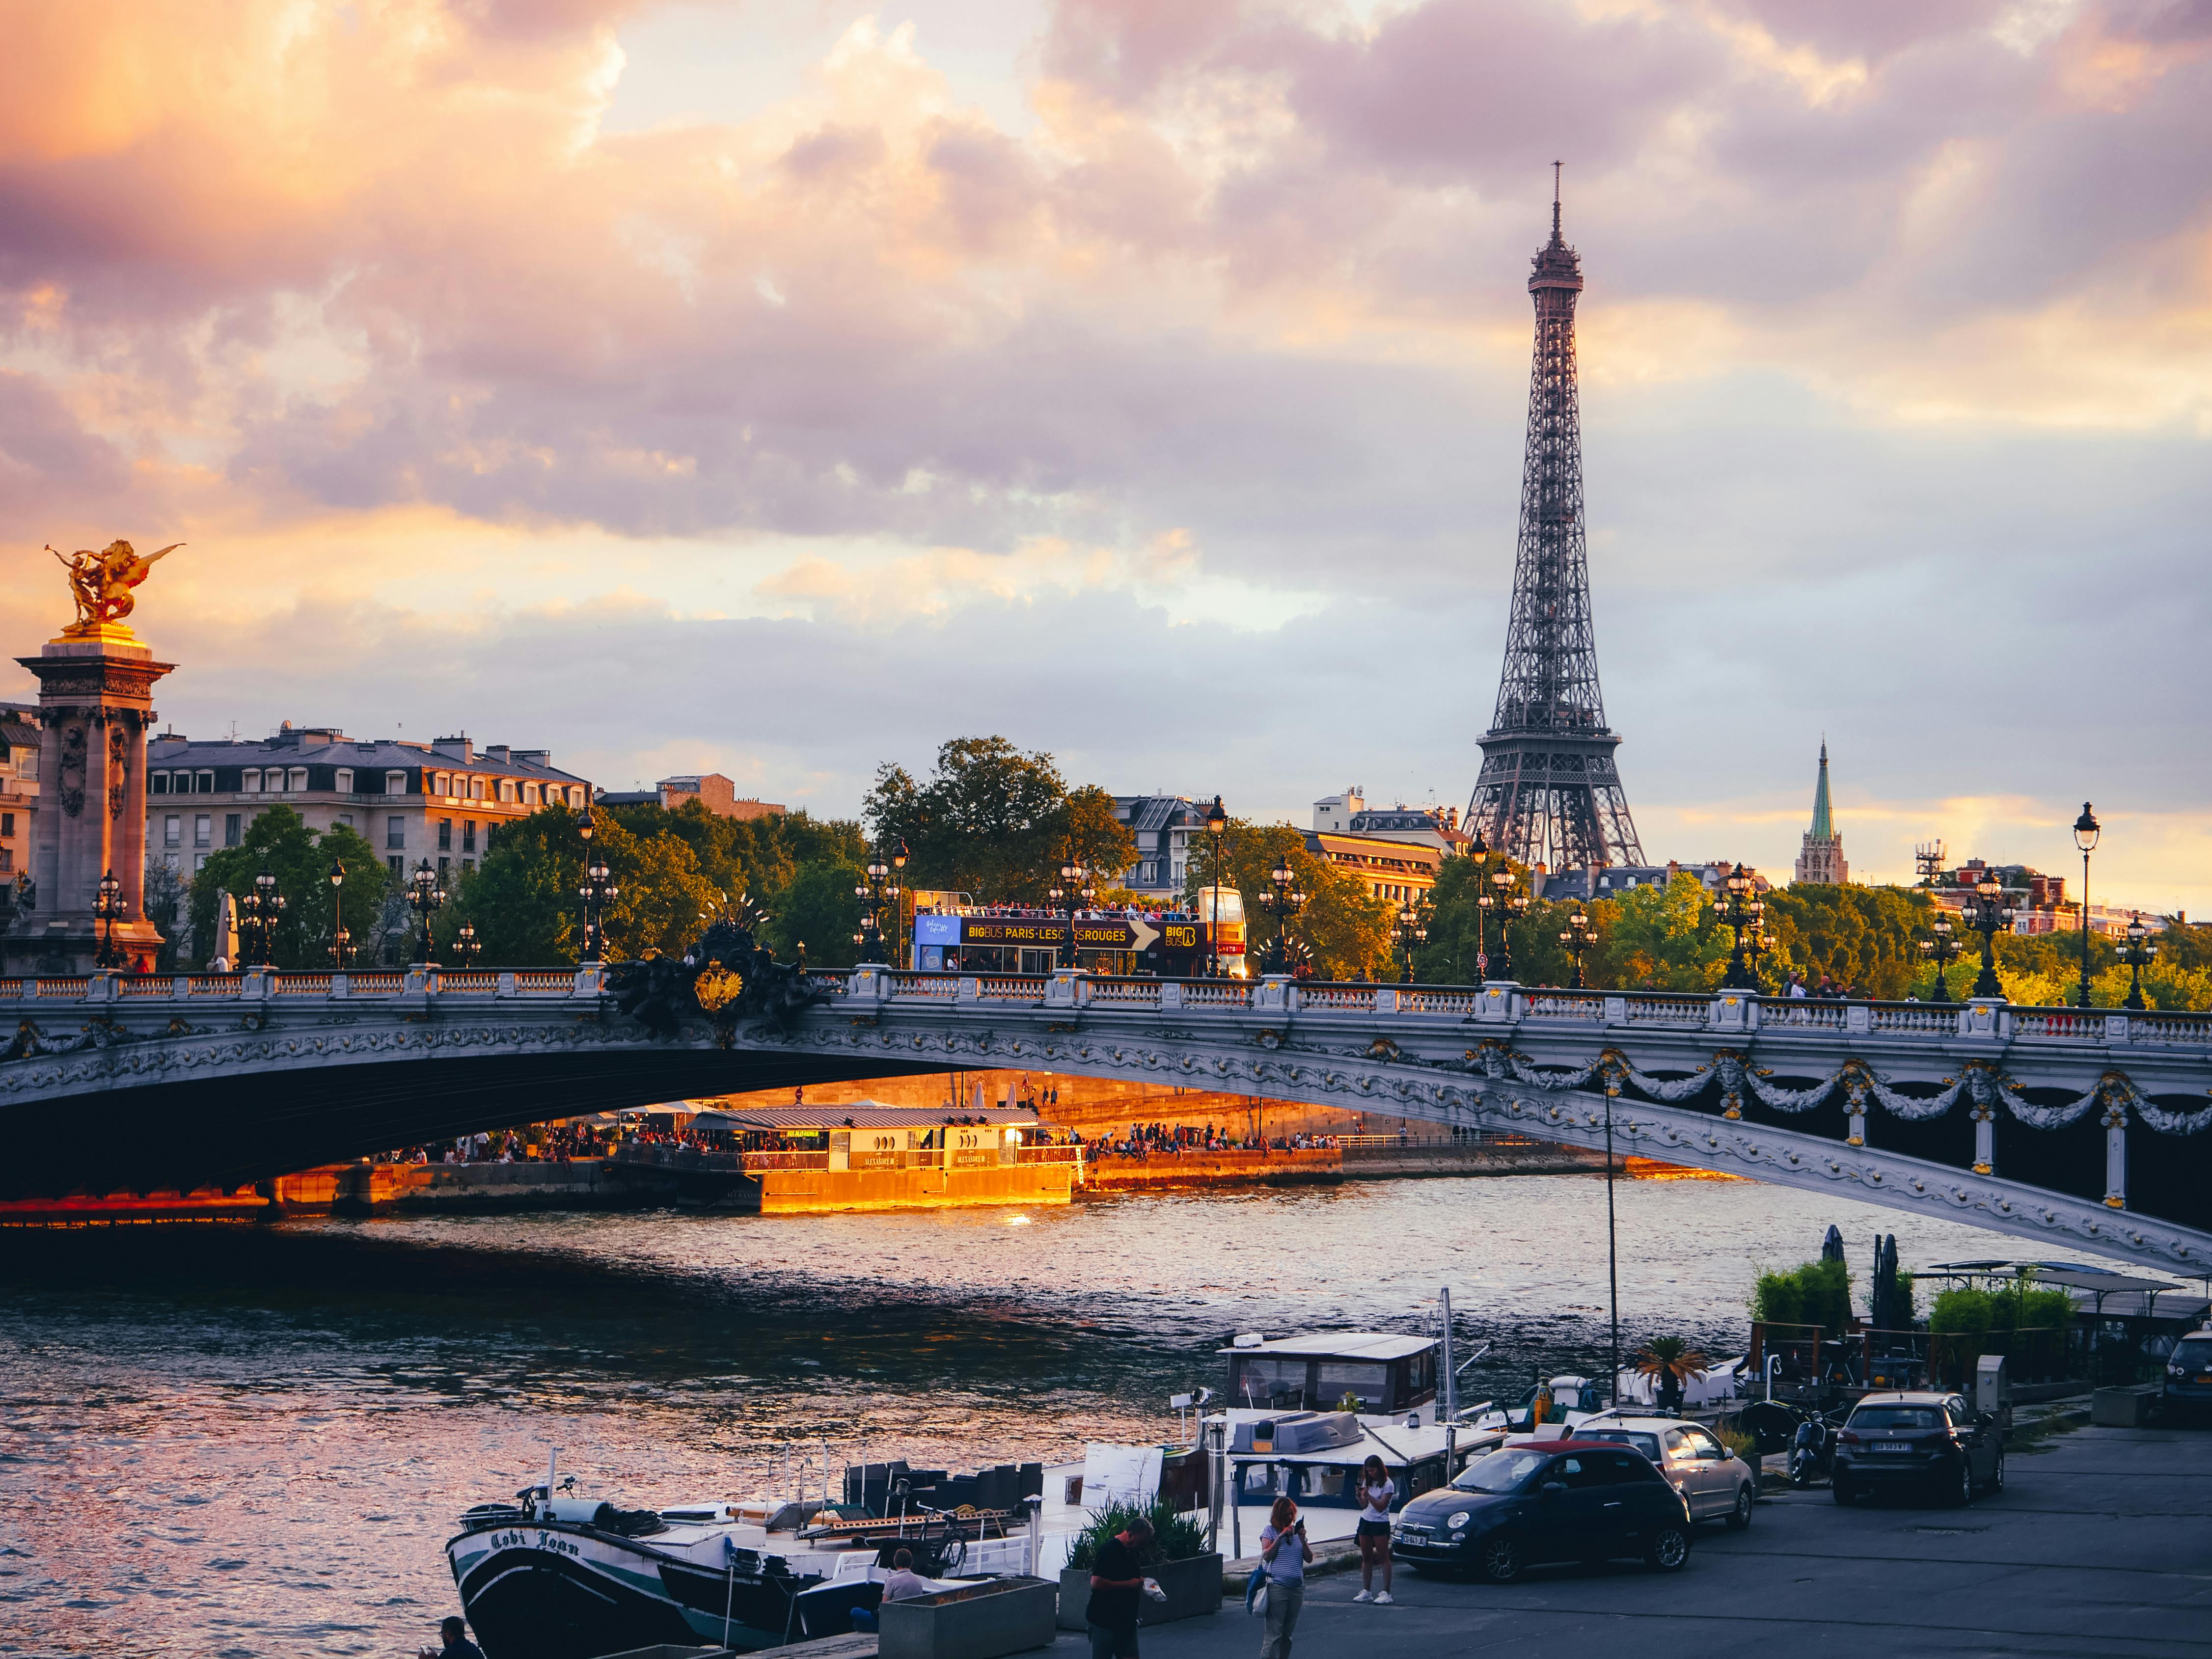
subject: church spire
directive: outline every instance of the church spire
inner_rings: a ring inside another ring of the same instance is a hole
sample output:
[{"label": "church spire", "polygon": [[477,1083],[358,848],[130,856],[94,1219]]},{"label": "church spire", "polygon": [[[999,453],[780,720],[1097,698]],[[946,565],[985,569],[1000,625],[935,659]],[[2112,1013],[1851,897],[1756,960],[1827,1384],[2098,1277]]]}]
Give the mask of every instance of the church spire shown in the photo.
[{"label": "church spire", "polygon": [[1827,751],[1824,735],[1820,744],[1818,775],[1811,826],[1802,839],[1802,850],[1796,864],[1794,876],[1796,883],[1841,885],[1848,882],[1848,866],[1844,857],[1842,838],[1834,826]]},{"label": "church spire", "polygon": [[1832,839],[1833,834],[1828,757],[1824,737],[1820,745],[1818,777],[1810,834],[1817,840]]}]

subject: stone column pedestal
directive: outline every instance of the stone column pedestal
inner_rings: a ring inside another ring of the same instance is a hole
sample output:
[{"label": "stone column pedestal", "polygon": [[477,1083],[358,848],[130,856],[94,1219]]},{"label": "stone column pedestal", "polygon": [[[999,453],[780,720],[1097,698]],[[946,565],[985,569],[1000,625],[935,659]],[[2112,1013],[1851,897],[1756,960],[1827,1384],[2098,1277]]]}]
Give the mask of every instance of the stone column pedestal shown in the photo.
[{"label": "stone column pedestal", "polygon": [[126,970],[151,970],[163,939],[143,917],[146,805],[146,732],[156,715],[150,701],[153,684],[175,665],[158,662],[125,625],[105,623],[68,630],[34,657],[17,659],[40,680],[41,789],[33,857],[37,907],[1,945],[9,971],[72,975],[93,970],[106,930],[93,914],[99,883],[111,870],[121,885],[125,916],[112,928]]}]

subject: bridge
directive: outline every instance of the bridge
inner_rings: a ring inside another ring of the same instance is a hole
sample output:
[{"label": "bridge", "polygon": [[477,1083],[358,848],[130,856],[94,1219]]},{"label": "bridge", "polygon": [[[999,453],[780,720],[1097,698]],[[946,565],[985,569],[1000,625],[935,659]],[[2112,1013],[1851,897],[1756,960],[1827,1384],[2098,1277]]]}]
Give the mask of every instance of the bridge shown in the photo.
[{"label": "bridge", "polygon": [[1037,976],[910,973],[878,966],[806,975],[812,1004],[777,1020],[702,1007],[689,988],[660,1032],[621,1012],[603,967],[573,969],[80,976],[0,980],[0,1017],[15,1035],[0,1055],[0,1200],[130,1191],[226,1190],[302,1167],[459,1134],[680,1097],[961,1068],[1006,1067],[1157,1081],[1527,1134],[1723,1171],[1954,1218],[2060,1248],[2085,1246],[2183,1273],[2212,1274],[2212,1016],[2008,1006],[1787,1000],[1735,991],[1682,994],[1547,989],[1103,977],[1073,969]]}]

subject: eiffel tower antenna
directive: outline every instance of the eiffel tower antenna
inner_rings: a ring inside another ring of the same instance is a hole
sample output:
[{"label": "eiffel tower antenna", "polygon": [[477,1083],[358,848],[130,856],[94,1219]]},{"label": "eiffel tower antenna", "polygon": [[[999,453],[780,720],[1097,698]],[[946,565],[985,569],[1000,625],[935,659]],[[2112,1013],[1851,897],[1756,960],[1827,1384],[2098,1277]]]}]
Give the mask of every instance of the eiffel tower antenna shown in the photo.
[{"label": "eiffel tower antenna", "polygon": [[1535,327],[1524,471],[1509,633],[1492,728],[1480,740],[1485,758],[1469,804],[1468,829],[1522,864],[1544,863],[1551,872],[1645,862],[1613,757],[1620,738],[1606,724],[1595,653],[1584,524],[1574,317],[1583,282],[1577,252],[1563,240],[1559,198],[1560,163],[1556,161],[1552,239],[1534,257],[1528,287],[1534,307]]}]

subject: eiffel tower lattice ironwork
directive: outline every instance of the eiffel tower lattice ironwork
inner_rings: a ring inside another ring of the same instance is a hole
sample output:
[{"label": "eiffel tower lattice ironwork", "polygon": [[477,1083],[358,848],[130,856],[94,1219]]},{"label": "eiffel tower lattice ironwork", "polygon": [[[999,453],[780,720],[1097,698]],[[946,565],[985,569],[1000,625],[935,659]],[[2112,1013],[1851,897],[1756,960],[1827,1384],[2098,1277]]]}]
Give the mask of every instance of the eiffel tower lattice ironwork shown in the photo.
[{"label": "eiffel tower lattice ironwork", "polygon": [[1645,862],[1613,759],[1620,738],[1606,724],[1595,652],[1585,539],[1574,324],[1576,301],[1583,284],[1577,255],[1562,237],[1556,167],[1551,240],[1535,255],[1528,285],[1535,311],[1534,347],[1512,605],[1504,665],[1492,727],[1480,741],[1485,757],[1468,809],[1468,829],[1518,862],[1544,864],[1553,871]]}]

